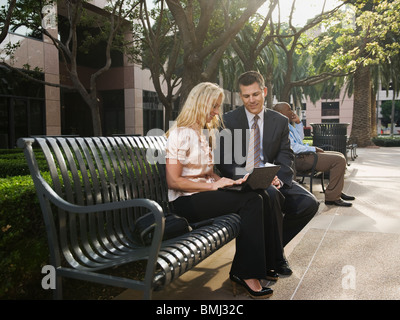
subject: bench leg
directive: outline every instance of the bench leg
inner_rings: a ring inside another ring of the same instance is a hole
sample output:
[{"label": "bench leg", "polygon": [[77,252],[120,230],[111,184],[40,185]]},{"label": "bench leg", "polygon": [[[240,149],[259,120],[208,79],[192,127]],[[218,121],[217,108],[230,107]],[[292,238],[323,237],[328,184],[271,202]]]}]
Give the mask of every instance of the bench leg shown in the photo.
[{"label": "bench leg", "polygon": [[54,291],[53,292],[53,299],[56,300],[61,300],[63,299],[62,286],[62,278],[63,277],[56,275],[56,287]]}]

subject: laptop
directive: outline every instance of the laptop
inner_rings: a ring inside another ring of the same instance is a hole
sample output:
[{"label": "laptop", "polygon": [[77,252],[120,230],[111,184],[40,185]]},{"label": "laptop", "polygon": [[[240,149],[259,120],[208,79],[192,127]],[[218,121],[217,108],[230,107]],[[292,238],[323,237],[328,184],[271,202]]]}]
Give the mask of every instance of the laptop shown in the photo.
[{"label": "laptop", "polygon": [[220,188],[220,190],[247,191],[261,189],[265,189],[270,186],[280,167],[279,165],[271,165],[264,167],[255,167],[248,177],[246,181],[239,185],[225,186],[227,187]]}]

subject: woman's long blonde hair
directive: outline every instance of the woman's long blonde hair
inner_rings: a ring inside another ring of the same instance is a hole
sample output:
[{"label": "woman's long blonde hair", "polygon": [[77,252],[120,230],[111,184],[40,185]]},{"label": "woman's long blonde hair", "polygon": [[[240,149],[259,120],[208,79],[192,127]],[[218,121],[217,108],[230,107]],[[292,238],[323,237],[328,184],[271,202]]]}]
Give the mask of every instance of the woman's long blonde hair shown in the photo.
[{"label": "woman's long blonde hair", "polygon": [[214,130],[218,130],[222,125],[222,114],[223,106],[220,107],[218,116],[215,116],[211,122],[207,124],[207,118],[219,97],[222,96],[222,103],[224,100],[224,94],[223,89],[216,84],[209,82],[202,82],[195,86],[190,92],[174,124],[166,134],[167,138],[170,131],[177,127],[188,127],[204,129],[209,129],[210,135],[214,136]]}]

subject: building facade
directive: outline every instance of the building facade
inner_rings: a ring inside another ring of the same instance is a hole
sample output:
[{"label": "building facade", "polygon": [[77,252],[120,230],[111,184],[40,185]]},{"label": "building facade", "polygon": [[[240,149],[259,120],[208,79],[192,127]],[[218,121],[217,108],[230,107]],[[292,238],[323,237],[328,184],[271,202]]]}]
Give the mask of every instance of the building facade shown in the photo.
[{"label": "building facade", "polygon": [[341,90],[339,95],[333,99],[322,99],[314,103],[308,99],[305,102],[305,107],[301,114],[303,122],[306,127],[310,127],[312,123],[348,123],[349,125],[347,128],[348,137],[350,135],[353,115],[353,97],[346,97],[344,90]]}]

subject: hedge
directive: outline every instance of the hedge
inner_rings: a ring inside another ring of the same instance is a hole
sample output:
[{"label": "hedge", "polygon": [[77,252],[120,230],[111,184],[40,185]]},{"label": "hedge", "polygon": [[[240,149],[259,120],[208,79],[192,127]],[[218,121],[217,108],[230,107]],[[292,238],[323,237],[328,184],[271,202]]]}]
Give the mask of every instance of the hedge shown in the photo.
[{"label": "hedge", "polygon": [[380,136],[372,138],[372,142],[377,146],[388,147],[400,147],[400,137],[398,136],[391,137],[389,136]]},{"label": "hedge", "polygon": [[41,267],[48,263],[48,251],[46,234],[41,211],[34,186],[33,182],[30,176],[17,176],[6,178],[0,178],[0,271],[0,299],[5,298],[16,298],[20,292],[24,290],[24,286],[37,279],[41,276]]},{"label": "hedge", "polygon": [[[30,174],[26,159],[24,155],[22,150],[18,149],[12,149],[8,150],[0,149],[0,178],[2,178],[21,175],[21,176]],[[46,161],[43,154],[40,152],[35,150],[35,156],[38,162],[39,167],[43,169],[47,167]]]}]

